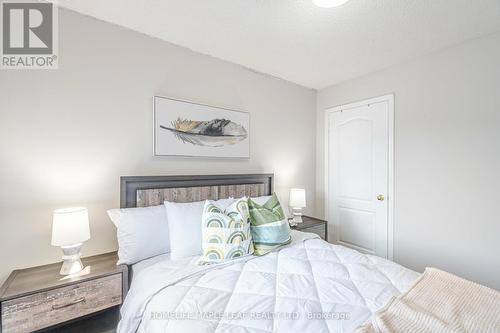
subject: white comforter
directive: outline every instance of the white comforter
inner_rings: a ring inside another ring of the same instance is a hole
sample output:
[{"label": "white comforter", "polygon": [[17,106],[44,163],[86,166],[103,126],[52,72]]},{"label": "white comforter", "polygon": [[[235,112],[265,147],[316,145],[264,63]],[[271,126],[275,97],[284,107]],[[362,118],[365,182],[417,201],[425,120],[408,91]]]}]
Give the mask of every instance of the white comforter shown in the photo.
[{"label": "white comforter", "polygon": [[261,257],[250,257],[223,264],[207,266],[197,266],[197,258],[174,261],[163,261],[145,269],[135,276],[129,293],[122,308],[122,318],[117,332],[197,332],[350,332],[369,318],[371,314],[385,305],[391,298],[407,290],[420,275],[394,263],[378,257],[366,255],[342,246],[333,245],[319,239],[315,235],[292,231],[293,242],[288,246]]}]

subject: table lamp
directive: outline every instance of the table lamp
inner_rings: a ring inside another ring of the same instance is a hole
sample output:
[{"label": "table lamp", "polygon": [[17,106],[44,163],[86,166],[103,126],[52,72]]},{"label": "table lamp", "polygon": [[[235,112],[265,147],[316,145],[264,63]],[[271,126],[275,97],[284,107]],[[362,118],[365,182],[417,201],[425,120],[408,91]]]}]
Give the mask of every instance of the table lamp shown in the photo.
[{"label": "table lamp", "polygon": [[289,204],[292,209],[293,213],[293,219],[291,220],[291,224],[294,225],[299,224],[297,223],[302,223],[302,208],[306,207],[306,198],[305,189],[302,189],[294,188],[290,190],[290,195]]},{"label": "table lamp", "polygon": [[60,273],[62,275],[67,275],[79,272],[84,268],[80,259],[81,255],[80,251],[83,242],[90,238],[88,211],[86,207],[75,207],[73,208],[68,208],[55,210],[53,214],[52,239],[51,244],[54,246],[60,246],[63,252],[63,261]]}]

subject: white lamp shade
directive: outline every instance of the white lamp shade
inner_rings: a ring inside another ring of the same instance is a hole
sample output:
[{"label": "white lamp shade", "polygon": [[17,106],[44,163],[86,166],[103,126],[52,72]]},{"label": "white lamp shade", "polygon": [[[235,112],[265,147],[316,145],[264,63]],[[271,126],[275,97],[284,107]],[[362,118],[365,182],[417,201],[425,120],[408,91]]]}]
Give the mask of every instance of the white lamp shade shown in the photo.
[{"label": "white lamp shade", "polygon": [[76,207],[72,208],[68,208],[55,210],[53,215],[52,239],[51,244],[55,246],[67,246],[82,243],[90,238],[88,211],[86,207]]},{"label": "white lamp shade", "polygon": [[305,189],[301,189],[295,188],[290,190],[290,198],[289,203],[290,207],[295,208],[302,208],[306,207],[306,196]]}]

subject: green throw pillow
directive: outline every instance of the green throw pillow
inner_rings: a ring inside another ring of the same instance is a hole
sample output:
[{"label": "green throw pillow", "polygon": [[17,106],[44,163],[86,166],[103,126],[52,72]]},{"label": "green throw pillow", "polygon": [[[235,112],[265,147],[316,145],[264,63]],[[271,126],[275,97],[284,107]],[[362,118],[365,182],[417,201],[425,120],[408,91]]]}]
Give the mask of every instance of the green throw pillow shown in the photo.
[{"label": "green throw pillow", "polygon": [[248,200],[246,197],[237,200],[224,210],[218,206],[214,201],[206,201],[202,217],[202,243],[203,255],[200,260],[200,264],[208,264],[217,263],[233,259],[252,254],[254,250],[251,237],[248,204]]},{"label": "green throw pillow", "polygon": [[264,255],[279,247],[291,243],[290,229],[289,224],[277,197],[274,193],[269,200],[265,204],[261,205],[258,204],[251,199],[248,200],[248,205],[251,224],[251,232],[255,255]]}]

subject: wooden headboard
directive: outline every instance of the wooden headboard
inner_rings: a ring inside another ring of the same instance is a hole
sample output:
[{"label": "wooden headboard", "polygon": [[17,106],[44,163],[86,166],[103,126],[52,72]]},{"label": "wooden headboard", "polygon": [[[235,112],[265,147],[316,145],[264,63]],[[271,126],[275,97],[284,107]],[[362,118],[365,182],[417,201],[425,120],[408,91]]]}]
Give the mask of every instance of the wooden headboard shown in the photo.
[{"label": "wooden headboard", "polygon": [[182,176],[133,176],[121,177],[121,185],[120,204],[121,208],[144,207],[163,204],[164,201],[181,202],[189,202],[205,200],[216,200],[230,197],[255,196],[271,195],[273,192],[273,174],[235,174],[231,175],[204,175]]}]

